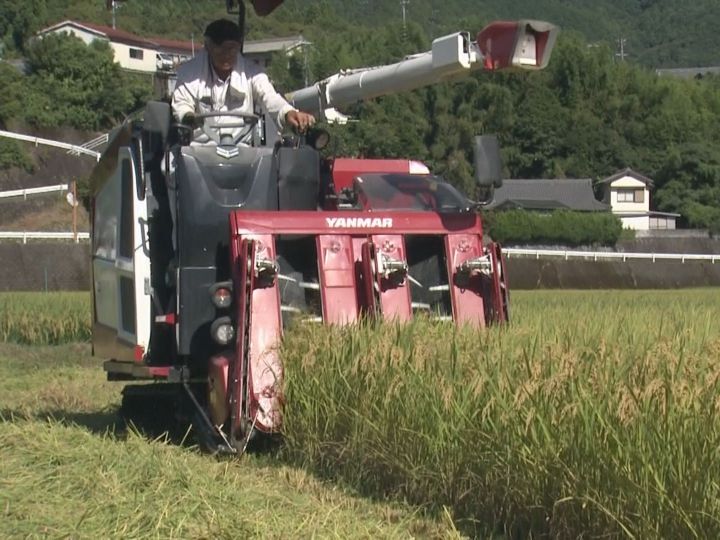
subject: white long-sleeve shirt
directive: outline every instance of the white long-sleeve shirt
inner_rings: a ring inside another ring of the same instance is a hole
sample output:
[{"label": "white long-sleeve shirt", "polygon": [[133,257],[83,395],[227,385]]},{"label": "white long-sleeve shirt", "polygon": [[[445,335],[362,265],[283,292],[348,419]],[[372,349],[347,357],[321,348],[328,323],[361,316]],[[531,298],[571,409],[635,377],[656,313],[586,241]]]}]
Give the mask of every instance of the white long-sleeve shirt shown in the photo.
[{"label": "white long-sleeve shirt", "polygon": [[[270,115],[277,126],[282,130],[286,114],[295,109],[274,88],[267,75],[239,55],[232,73],[224,82],[218,77],[211,65],[207,52],[203,50],[191,60],[179,66],[176,85],[172,98],[172,107],[175,118],[179,121],[188,113],[199,113],[229,111],[250,115],[254,114],[256,103],[261,105],[263,110]],[[225,117],[218,119],[219,123],[238,123],[241,119]]]}]

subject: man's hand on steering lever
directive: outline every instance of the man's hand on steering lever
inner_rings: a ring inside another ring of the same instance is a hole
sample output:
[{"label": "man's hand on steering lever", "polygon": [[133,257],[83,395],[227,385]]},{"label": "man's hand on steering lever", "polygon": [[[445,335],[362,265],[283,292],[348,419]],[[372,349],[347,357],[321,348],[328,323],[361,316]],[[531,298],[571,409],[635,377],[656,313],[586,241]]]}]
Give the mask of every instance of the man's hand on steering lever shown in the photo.
[{"label": "man's hand on steering lever", "polygon": [[182,117],[181,123],[193,129],[200,128],[203,124],[203,120],[196,117],[194,113],[187,113]]},{"label": "man's hand on steering lever", "polygon": [[285,117],[286,123],[299,133],[303,133],[307,131],[308,128],[315,124],[315,119],[313,115],[297,110],[292,110],[287,113]]}]

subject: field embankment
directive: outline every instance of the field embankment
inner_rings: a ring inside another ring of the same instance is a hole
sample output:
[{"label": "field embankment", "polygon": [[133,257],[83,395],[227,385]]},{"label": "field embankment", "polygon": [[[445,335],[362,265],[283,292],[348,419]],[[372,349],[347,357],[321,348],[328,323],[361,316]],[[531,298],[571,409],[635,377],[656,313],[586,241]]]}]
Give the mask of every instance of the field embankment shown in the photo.
[{"label": "field embankment", "polygon": [[[720,366],[720,290],[706,289],[683,291],[522,292],[512,294],[512,325],[479,332],[423,320],[407,326],[365,324],[351,329],[301,326],[289,332],[283,347],[287,376],[286,443],[279,455],[223,464],[184,449],[116,432],[117,386],[104,382],[97,363],[89,361],[85,344],[46,348],[0,344],[0,398],[4,410],[0,430],[0,506],[6,508],[2,526],[29,534],[46,527],[47,534],[82,536],[113,534],[176,536],[200,534],[280,536],[279,530],[334,536],[428,536],[452,534],[448,528],[357,499],[333,498],[301,469],[373,498],[411,503],[471,536],[549,537],[720,538]],[[33,334],[31,317],[1,340],[58,342],[79,338],[73,327],[50,336]],[[87,306],[87,294],[62,297],[76,305],[55,311],[61,320]],[[43,309],[21,297],[13,297],[16,321],[25,307],[33,313]],[[179,518],[177,500],[190,514]],[[299,516],[309,510],[310,525]],[[38,514],[41,502],[48,515]]]}]

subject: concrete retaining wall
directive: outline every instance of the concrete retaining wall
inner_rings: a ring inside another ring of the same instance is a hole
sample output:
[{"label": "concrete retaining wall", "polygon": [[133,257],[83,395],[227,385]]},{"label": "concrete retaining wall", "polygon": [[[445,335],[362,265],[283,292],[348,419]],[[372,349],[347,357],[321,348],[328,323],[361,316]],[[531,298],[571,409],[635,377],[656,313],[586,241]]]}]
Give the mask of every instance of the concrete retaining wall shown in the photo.
[{"label": "concrete retaining wall", "polygon": [[[544,259],[514,257],[507,260],[510,289],[561,288],[588,289],[617,288],[663,288],[720,286],[720,263],[664,261],[607,261]],[[0,243],[0,291],[21,290],[88,290],[90,286],[89,259],[89,244],[54,243],[31,243],[24,245],[16,243]],[[701,246],[686,245],[686,253],[720,253],[720,241],[707,239]],[[641,246],[634,245],[626,247],[625,251],[645,251]]]},{"label": "concrete retaining wall", "polygon": [[54,243],[30,243],[25,245],[17,243],[0,243],[0,291],[89,290],[90,286],[89,257],[89,243],[80,244],[52,242]]},{"label": "concrete retaining wall", "polygon": [[617,243],[615,251],[653,253],[674,253],[697,254],[720,254],[720,238],[700,237],[686,237],[682,238],[664,237],[648,237],[646,238],[637,238],[632,240],[620,241]]},{"label": "concrete retaining wall", "polygon": [[547,288],[580,289],[636,288],[651,289],[715,286],[720,286],[720,263],[700,262],[696,261],[683,263],[676,261],[653,262],[649,261],[596,261],[588,260],[540,259],[513,257],[507,261],[508,276],[510,289],[528,289]]},{"label": "concrete retaining wall", "polygon": [[[659,261],[633,260],[624,262],[611,260],[598,261],[575,259],[511,257],[507,260],[510,289],[560,288],[587,289],[620,288],[667,288],[720,286],[720,263],[702,262]],[[720,254],[720,239],[703,235],[691,237],[678,237],[656,236],[619,241],[615,249],[607,247],[604,251],[652,253]],[[579,249],[562,246],[548,246],[544,249]],[[543,246],[528,246],[532,249],[543,249]],[[602,251],[596,248],[586,248],[590,251]]]}]

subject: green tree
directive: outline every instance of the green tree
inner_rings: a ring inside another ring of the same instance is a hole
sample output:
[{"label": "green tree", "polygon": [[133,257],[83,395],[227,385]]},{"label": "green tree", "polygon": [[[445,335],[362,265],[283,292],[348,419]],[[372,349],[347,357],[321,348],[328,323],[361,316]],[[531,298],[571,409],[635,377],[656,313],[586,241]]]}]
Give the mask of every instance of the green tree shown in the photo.
[{"label": "green tree", "polygon": [[106,42],[96,40],[87,46],[78,38],[64,34],[60,35],[54,34],[35,41],[29,49],[27,59],[30,72],[25,99],[25,118],[31,123],[38,126],[55,126],[68,125],[82,129],[96,130],[107,128],[127,114],[140,107],[150,94],[150,80],[141,81],[123,72],[113,60],[113,52]]},{"label": "green tree", "polygon": [[0,63],[0,88],[2,88],[3,98],[0,102],[0,126],[6,128],[9,120],[20,115],[22,110],[21,103],[22,97],[25,92],[25,77],[16,69],[8,64]]},{"label": "green tree", "polygon": [[0,39],[4,47],[12,51],[22,51],[26,42],[31,36],[33,32],[39,29],[39,23],[46,18],[46,5],[45,0],[3,0],[0,9]]}]

